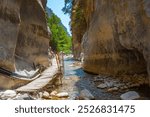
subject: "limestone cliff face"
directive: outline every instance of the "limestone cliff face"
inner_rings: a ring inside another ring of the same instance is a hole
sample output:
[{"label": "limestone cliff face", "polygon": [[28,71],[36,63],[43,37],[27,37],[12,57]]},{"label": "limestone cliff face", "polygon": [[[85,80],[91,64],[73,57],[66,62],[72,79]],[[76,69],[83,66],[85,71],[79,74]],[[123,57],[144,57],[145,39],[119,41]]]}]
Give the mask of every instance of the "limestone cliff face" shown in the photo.
[{"label": "limestone cliff face", "polygon": [[74,0],[73,3],[73,7],[71,19],[72,19],[71,26],[72,30],[73,44],[73,50],[74,58],[77,59],[80,57],[81,50],[81,46],[82,38],[86,30],[87,26],[85,19],[85,17],[83,15],[84,10],[83,6],[85,5],[86,1],[82,0]]},{"label": "limestone cliff face", "polygon": [[13,71],[15,70],[15,67],[20,70],[24,69],[31,70],[33,69],[33,63],[36,64],[41,64],[47,66],[48,64],[47,56],[48,44],[49,44],[47,27],[46,22],[45,13],[44,9],[46,4],[46,0],[0,0],[0,67]]},{"label": "limestone cliff face", "polygon": [[[100,74],[100,73],[105,74],[123,74],[125,73],[132,74],[145,72],[146,70],[150,76],[150,17],[150,0],[85,0],[74,0],[73,6],[72,23],[73,29],[72,27],[74,42],[74,56],[79,57],[76,53],[83,51],[84,53],[84,69],[87,71]],[[76,23],[84,28],[83,30],[77,28]],[[83,18],[85,20],[77,22],[79,16]],[[81,13],[78,17],[77,13],[79,9]],[[80,46],[81,49],[79,50],[75,47]],[[83,21],[86,26],[82,25]],[[78,36],[80,33],[80,37]],[[81,33],[79,32],[84,31]]]}]

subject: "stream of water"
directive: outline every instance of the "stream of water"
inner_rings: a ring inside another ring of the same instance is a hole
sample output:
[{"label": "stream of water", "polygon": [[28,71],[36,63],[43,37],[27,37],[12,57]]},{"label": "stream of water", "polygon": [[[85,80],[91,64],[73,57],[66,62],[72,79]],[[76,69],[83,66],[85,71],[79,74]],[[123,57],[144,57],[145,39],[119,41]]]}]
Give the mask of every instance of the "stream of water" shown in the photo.
[{"label": "stream of water", "polygon": [[120,91],[120,90],[113,92],[107,92],[106,90],[98,88],[97,87],[94,82],[94,78],[96,75],[89,74],[84,72],[81,66],[79,65],[74,65],[75,62],[77,62],[73,60],[73,58],[66,57],[64,61],[64,67],[65,71],[64,75],[63,84],[62,86],[58,88],[58,91],[63,92],[68,92],[69,94],[69,99],[74,99],[79,95],[81,90],[86,89],[90,91],[97,101],[98,100],[111,100],[120,99],[120,95],[128,91],[133,90],[137,91],[143,97],[140,99],[150,99],[148,95],[146,94],[149,92],[145,92],[145,89],[141,88],[135,88],[123,90]]}]

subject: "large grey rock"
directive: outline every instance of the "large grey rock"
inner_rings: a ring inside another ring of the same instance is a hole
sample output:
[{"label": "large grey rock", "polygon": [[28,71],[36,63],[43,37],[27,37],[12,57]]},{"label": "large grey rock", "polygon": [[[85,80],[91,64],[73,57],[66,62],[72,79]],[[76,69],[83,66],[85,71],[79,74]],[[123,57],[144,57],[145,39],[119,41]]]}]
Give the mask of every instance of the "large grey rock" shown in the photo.
[{"label": "large grey rock", "polygon": [[81,90],[80,95],[80,97],[81,99],[90,100],[94,99],[94,97],[89,90],[85,89],[83,90]]},{"label": "large grey rock", "polygon": [[137,92],[133,91],[128,91],[130,92],[127,92],[123,94],[120,96],[122,100],[132,100],[140,98],[140,96]]}]

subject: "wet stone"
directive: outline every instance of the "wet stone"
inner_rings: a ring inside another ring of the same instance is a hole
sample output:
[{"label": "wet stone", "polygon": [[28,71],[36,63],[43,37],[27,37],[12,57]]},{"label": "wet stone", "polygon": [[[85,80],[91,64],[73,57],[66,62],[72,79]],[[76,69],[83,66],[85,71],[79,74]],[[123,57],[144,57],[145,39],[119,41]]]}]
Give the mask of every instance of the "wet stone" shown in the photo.
[{"label": "wet stone", "polygon": [[73,92],[70,97],[69,99],[72,100],[79,100],[79,98],[80,94],[77,92]]},{"label": "wet stone", "polygon": [[85,89],[80,92],[80,97],[79,95],[80,99],[90,100],[94,99],[94,97],[89,90]]},{"label": "wet stone", "polygon": [[105,85],[106,83],[107,87],[113,87],[114,86],[113,82],[106,82]]}]

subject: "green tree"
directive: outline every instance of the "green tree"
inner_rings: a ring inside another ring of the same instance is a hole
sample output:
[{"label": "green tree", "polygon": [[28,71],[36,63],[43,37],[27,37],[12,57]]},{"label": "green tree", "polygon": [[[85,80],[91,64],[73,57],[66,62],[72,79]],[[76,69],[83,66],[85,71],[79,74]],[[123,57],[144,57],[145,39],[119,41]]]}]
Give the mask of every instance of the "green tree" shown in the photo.
[{"label": "green tree", "polygon": [[50,42],[51,46],[54,50],[58,52],[62,51],[67,54],[71,53],[71,48],[72,42],[71,44],[72,39],[71,41],[71,36],[69,36],[66,30],[62,25],[60,18],[59,18],[54,14],[52,14],[52,16],[48,18],[48,25],[50,29],[52,34],[51,37]]}]

